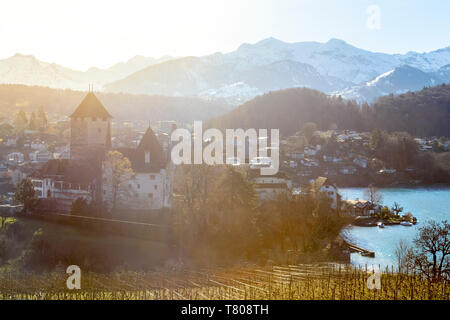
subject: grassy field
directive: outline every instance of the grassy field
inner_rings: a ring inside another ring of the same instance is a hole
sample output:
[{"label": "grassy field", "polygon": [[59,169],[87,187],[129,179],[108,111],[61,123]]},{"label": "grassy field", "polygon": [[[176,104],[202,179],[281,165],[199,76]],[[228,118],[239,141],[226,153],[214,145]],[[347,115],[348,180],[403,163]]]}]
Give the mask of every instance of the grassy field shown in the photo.
[{"label": "grassy field", "polygon": [[228,269],[211,271],[207,270],[194,271],[188,270],[173,272],[157,272],[147,273],[125,272],[107,274],[81,273],[81,290],[67,290],[65,284],[67,276],[63,271],[40,275],[6,273],[0,274],[0,299],[57,299],[96,300],[101,299],[126,300],[161,299],[165,300],[178,299],[215,299],[224,300],[231,299],[244,300],[249,299],[318,300],[322,299],[345,300],[416,300],[439,299],[448,300],[450,296],[450,287],[447,283],[433,284],[414,274],[397,274],[391,270],[385,269],[381,275],[381,288],[369,290],[367,286],[367,280],[371,273],[364,268],[358,268],[347,265],[303,265],[281,267]]},{"label": "grassy field", "polygon": [[16,269],[15,264],[25,250],[30,248],[34,233],[38,230],[42,230],[43,234],[42,256],[50,258],[55,263],[61,262],[66,265],[71,264],[76,264],[85,269],[106,272],[114,270],[119,266],[127,266],[135,270],[140,269],[148,270],[156,266],[162,266],[171,256],[171,249],[167,243],[118,235],[96,232],[79,227],[72,226],[34,219],[20,217],[16,218],[7,218],[7,224],[17,223],[20,225],[19,232],[20,236],[13,236],[1,229],[0,236],[7,239],[7,246],[13,247],[13,251],[6,261],[0,257],[0,270]]}]

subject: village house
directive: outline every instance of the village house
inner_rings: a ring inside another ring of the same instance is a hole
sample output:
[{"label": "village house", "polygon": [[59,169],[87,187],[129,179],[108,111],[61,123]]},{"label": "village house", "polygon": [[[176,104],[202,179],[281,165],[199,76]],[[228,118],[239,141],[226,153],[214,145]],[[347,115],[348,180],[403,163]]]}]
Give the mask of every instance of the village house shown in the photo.
[{"label": "village house", "polygon": [[291,168],[296,168],[298,167],[298,163],[296,161],[292,161],[292,160],[290,161],[285,163]]},{"label": "village house", "polygon": [[345,203],[347,210],[351,215],[356,216],[368,216],[374,213],[374,206],[368,200],[356,199],[354,200],[346,200]]},{"label": "village house", "polygon": [[303,159],[305,155],[303,154],[305,153],[299,152],[291,152],[293,153],[289,153],[288,156],[292,159]]},{"label": "village house", "polygon": [[291,194],[292,186],[292,181],[287,177],[285,173],[279,171],[276,175],[268,176],[261,176],[259,170],[250,170],[249,175],[250,179],[254,184],[256,192],[260,200],[264,201],[267,200],[276,200],[281,195],[287,195]]},{"label": "village house", "polygon": [[46,150],[47,148],[47,147],[46,143],[39,139],[36,139],[32,141],[30,147],[34,150]]},{"label": "village house", "polygon": [[334,185],[329,183],[327,178],[325,177],[319,177],[311,182],[311,191],[314,197],[318,197],[320,194],[324,195],[330,199],[331,199],[331,206],[333,209],[337,209],[338,203],[338,188]]},{"label": "village house", "polygon": [[72,204],[77,198],[84,198],[88,203],[92,201],[96,195],[97,175],[94,168],[85,163],[83,164],[68,160],[52,159],[39,169],[31,174],[30,178],[32,182],[38,198],[44,200],[43,202],[46,207],[56,211],[66,212],[70,212]]},{"label": "village house", "polygon": [[303,159],[301,161],[300,159],[300,163],[304,166],[309,167],[318,167],[319,165],[318,161],[313,159]]},{"label": "village house", "polygon": [[46,162],[53,158],[53,154],[50,152],[46,150],[36,150],[36,151],[29,153],[29,158],[31,162],[35,162],[42,163]]},{"label": "village house", "polygon": [[12,152],[7,155],[7,159],[8,163],[13,164],[19,164],[24,162],[24,154],[20,152]]}]

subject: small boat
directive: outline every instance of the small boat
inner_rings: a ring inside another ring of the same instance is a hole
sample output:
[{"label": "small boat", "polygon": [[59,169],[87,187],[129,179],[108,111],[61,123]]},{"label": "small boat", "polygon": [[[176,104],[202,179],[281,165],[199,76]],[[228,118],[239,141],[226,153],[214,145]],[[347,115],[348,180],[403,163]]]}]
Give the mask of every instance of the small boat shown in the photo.
[{"label": "small boat", "polygon": [[382,222],[378,222],[377,225],[379,228],[384,228],[385,226]]},{"label": "small boat", "polygon": [[400,225],[405,226],[410,226],[414,225],[410,222],[406,221],[402,221],[401,223],[400,221]]}]

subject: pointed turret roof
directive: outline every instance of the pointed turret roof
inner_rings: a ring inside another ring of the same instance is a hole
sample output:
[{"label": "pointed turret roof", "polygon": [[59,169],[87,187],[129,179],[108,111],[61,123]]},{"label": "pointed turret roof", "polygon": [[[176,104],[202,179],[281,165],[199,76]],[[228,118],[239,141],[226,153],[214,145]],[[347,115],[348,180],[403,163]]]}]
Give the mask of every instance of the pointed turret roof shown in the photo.
[{"label": "pointed turret roof", "polygon": [[[165,167],[165,159],[163,150],[156,136],[150,127],[149,127],[145,133],[133,155],[131,160],[133,169],[137,172],[157,172],[161,169]],[[145,163],[145,153],[150,151],[150,163]]]},{"label": "pointed turret roof", "polygon": [[87,117],[94,118],[92,117],[105,118],[112,118],[112,117],[93,92],[89,92],[83,100],[70,117],[73,118],[83,118]]}]

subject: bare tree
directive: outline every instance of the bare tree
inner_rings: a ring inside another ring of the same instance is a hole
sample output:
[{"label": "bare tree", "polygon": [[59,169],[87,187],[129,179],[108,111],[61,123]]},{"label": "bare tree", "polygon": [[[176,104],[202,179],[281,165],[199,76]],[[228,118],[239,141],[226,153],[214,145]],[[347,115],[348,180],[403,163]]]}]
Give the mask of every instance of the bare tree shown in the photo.
[{"label": "bare tree", "polygon": [[428,221],[425,226],[419,229],[419,235],[414,240],[414,244],[417,246],[414,261],[414,265],[425,277],[434,282],[439,282],[443,280],[450,280],[450,224],[445,220],[439,223],[434,221]]},{"label": "bare tree", "polygon": [[380,205],[382,201],[383,197],[382,193],[380,192],[378,188],[371,184],[371,185],[368,186],[364,193],[364,195],[368,198],[369,202],[373,205]]},{"label": "bare tree", "polygon": [[394,251],[394,255],[397,261],[399,272],[403,273],[413,268],[413,248],[410,243],[403,239],[401,239],[396,245]]},{"label": "bare tree", "polygon": [[128,189],[123,187],[126,183],[133,178],[134,174],[131,164],[128,158],[124,157],[120,152],[116,151],[110,151],[107,155],[106,160],[104,164],[108,178],[108,183],[110,184],[112,191],[112,209],[115,210],[116,209],[117,199],[120,193]]},{"label": "bare tree", "polygon": [[403,211],[403,207],[402,207],[396,202],[393,203],[395,204],[391,207],[391,211],[395,213],[396,216],[400,216],[398,215]]}]

